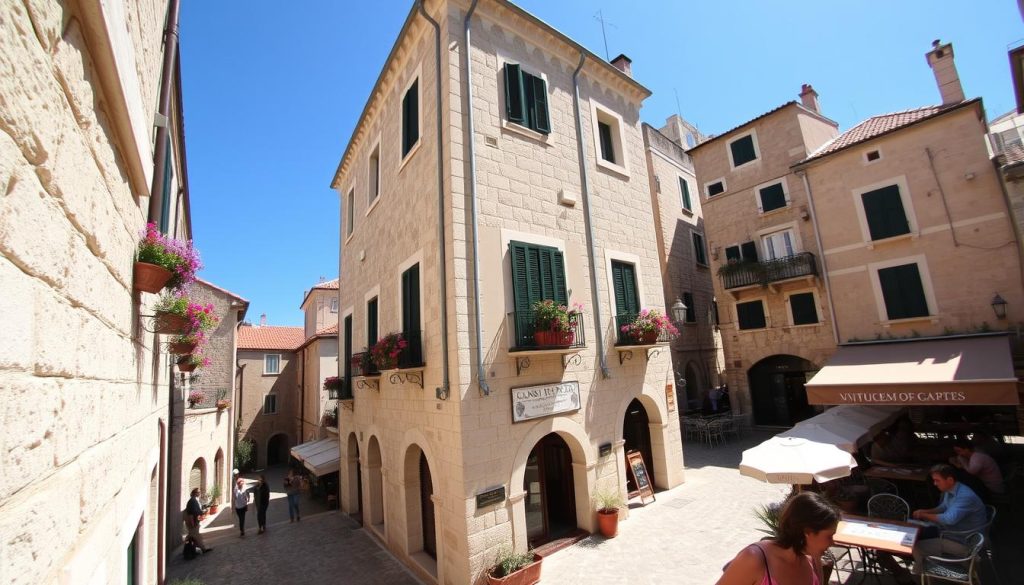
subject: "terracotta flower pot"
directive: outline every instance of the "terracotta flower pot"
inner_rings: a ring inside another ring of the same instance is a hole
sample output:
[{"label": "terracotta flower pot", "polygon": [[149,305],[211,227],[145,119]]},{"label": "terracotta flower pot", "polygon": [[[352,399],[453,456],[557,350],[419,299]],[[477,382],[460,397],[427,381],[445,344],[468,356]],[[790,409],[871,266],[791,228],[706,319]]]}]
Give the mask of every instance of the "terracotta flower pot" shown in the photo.
[{"label": "terracotta flower pot", "polygon": [[134,262],[134,270],[133,283],[136,290],[149,293],[159,293],[166,285],[173,275],[171,271],[154,264],[143,262]]},{"label": "terracotta flower pot", "polygon": [[171,313],[161,312],[157,312],[155,319],[155,332],[162,334],[184,334],[190,322],[183,316]]},{"label": "terracotta flower pot", "polygon": [[639,335],[639,336],[636,340],[638,344],[645,345],[651,345],[657,343],[657,340],[659,332],[656,330],[651,331],[645,331]]},{"label": "terracotta flower pot", "polygon": [[216,405],[217,409],[222,410],[229,408],[231,402],[225,399],[222,399],[217,401]]},{"label": "terracotta flower pot", "polygon": [[182,372],[191,372],[195,370],[196,364],[190,360],[186,359],[182,359],[177,362],[178,369]]},{"label": "terracotta flower pot", "polygon": [[565,332],[559,331],[537,330],[534,335],[534,339],[537,346],[542,347],[567,347],[571,346],[574,340],[574,331],[569,331]]},{"label": "terracotta flower pot", "polygon": [[219,509],[219,504],[211,504],[209,508],[209,513],[212,514],[217,514]]},{"label": "terracotta flower pot", "polygon": [[169,345],[169,353],[177,355],[187,355],[192,353],[196,347],[196,343],[192,342],[174,342]]},{"label": "terracotta flower pot", "polygon": [[535,553],[533,562],[517,571],[503,577],[498,577],[494,575],[494,568],[487,575],[487,581],[488,585],[533,585],[540,582],[542,557]]},{"label": "terracotta flower pot", "polygon": [[606,538],[613,538],[617,535],[619,516],[619,509],[602,509],[597,511],[598,517],[599,529],[602,536]]}]

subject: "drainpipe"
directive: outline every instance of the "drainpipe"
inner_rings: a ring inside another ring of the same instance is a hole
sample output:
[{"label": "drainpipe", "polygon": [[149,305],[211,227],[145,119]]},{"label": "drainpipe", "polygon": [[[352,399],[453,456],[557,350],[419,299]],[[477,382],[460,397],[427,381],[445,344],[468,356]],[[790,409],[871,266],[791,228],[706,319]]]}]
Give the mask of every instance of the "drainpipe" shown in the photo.
[{"label": "drainpipe", "polygon": [[588,256],[592,301],[594,306],[595,336],[601,371],[604,378],[610,378],[611,374],[607,364],[604,345],[604,332],[601,320],[601,305],[598,290],[596,264],[596,255],[593,231],[593,226],[589,198],[589,180],[584,143],[582,119],[580,110],[579,77],[586,60],[586,54],[581,51],[579,64],[573,73],[574,111],[581,184],[581,198],[585,216],[586,236],[588,247]]},{"label": "drainpipe", "polygon": [[306,350],[302,349],[299,354],[299,373],[300,409],[300,414],[298,440],[300,445],[303,441],[305,421],[305,393],[304,366]]},{"label": "drainpipe", "polygon": [[164,34],[163,60],[159,94],[158,115],[162,117],[163,123],[158,125],[155,138],[154,171],[150,195],[148,219],[159,224],[160,216],[162,212],[162,199],[156,195],[162,191],[165,175],[165,162],[168,155],[167,142],[169,126],[172,77],[175,70],[175,64],[178,47],[179,0],[170,0],[168,10],[167,23]]},{"label": "drainpipe", "polygon": [[437,149],[438,220],[437,224],[439,255],[439,281],[442,367],[442,385],[435,390],[437,398],[445,400],[449,397],[448,334],[447,313],[447,301],[445,229],[445,216],[443,174],[443,140],[442,101],[441,36],[439,24],[426,12],[422,0],[417,0],[417,10],[434,29],[435,61],[436,78],[435,83]]},{"label": "drainpipe", "polygon": [[244,370],[247,364],[241,364],[236,359],[236,366],[238,373],[239,381],[238,385],[237,406],[237,419],[235,431],[236,441],[240,430],[242,419],[242,405],[244,382]]},{"label": "drainpipe", "polygon": [[472,237],[473,279],[472,283],[474,298],[474,325],[477,344],[475,355],[480,391],[484,396],[489,395],[490,391],[484,372],[482,348],[481,304],[479,286],[478,222],[477,203],[477,188],[475,142],[475,122],[473,110],[472,68],[471,49],[471,18],[476,8],[478,0],[473,0],[464,20],[464,51],[466,59],[466,71],[467,121],[468,137],[467,144],[469,164],[469,182]]},{"label": "drainpipe", "polygon": [[825,251],[822,243],[813,200],[812,192],[807,175],[807,169],[802,169],[794,172],[801,177],[805,190],[807,194],[809,210],[815,237],[816,244],[820,254],[820,262],[823,281],[825,288],[833,334],[834,343],[838,346],[840,343],[840,339],[828,272]]}]

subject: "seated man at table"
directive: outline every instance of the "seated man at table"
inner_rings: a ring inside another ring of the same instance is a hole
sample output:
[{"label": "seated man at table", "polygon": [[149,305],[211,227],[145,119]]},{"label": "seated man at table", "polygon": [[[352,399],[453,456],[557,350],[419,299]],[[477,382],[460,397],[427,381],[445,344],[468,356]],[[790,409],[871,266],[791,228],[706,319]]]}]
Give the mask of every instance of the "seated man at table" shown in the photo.
[{"label": "seated man at table", "polygon": [[953,446],[955,456],[950,459],[950,463],[972,475],[982,482],[990,494],[1001,494],[1005,492],[1003,477],[1000,468],[994,459],[989,454],[976,450],[972,442],[960,438]]}]

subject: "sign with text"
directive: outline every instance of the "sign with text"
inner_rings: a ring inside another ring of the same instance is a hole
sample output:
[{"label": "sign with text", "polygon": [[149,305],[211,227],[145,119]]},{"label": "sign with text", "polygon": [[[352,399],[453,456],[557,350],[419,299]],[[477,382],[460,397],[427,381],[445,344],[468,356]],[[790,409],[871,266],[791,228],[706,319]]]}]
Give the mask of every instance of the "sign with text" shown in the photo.
[{"label": "sign with text", "polygon": [[499,486],[476,495],[476,507],[479,509],[499,503],[504,502],[505,498],[505,486]]},{"label": "sign with text", "polygon": [[806,386],[809,404],[868,404],[903,405],[1018,405],[1016,381],[1004,383],[964,383],[941,385],[916,385],[894,386],[878,389],[862,386],[846,385],[842,386],[810,384]]},{"label": "sign with text", "polygon": [[650,501],[655,501],[653,487],[643,459],[641,453],[637,451],[632,451],[627,454],[627,464],[633,476],[635,485],[641,499],[642,504],[646,505]]},{"label": "sign with text", "polygon": [[579,385],[578,380],[554,384],[516,388],[511,389],[513,422],[519,422],[551,415],[578,410],[581,403]]}]

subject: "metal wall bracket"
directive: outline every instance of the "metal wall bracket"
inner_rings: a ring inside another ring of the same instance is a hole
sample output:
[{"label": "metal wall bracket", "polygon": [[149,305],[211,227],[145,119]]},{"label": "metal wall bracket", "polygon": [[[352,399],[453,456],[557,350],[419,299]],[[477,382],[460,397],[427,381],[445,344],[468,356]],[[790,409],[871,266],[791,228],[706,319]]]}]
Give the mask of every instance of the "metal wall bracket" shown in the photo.
[{"label": "metal wall bracket", "polygon": [[400,384],[409,383],[418,385],[422,390],[424,386],[422,371],[394,371],[389,377],[389,381],[393,384]]},{"label": "metal wall bracket", "polygon": [[362,389],[371,389],[376,390],[379,394],[379,378],[361,378],[356,380],[356,387]]},{"label": "metal wall bracket", "polygon": [[650,348],[646,350],[646,361],[650,361],[651,358],[655,357],[660,354],[661,348]]},{"label": "metal wall bracket", "polygon": [[531,362],[530,358],[525,356],[523,357],[518,357],[518,355],[515,359],[516,363],[516,368],[517,376],[521,375],[522,371],[530,368]]},{"label": "metal wall bracket", "polygon": [[582,364],[582,355],[578,353],[573,354],[562,354],[561,358],[562,366],[563,370],[565,370],[569,364],[574,364],[572,365],[578,366]]},{"label": "metal wall bracket", "polygon": [[620,365],[623,365],[624,361],[632,360],[633,356],[632,350],[621,350],[621,348],[618,352],[619,360]]},{"label": "metal wall bracket", "polygon": [[354,412],[354,400],[339,400],[338,403],[342,409],[348,410]]}]

